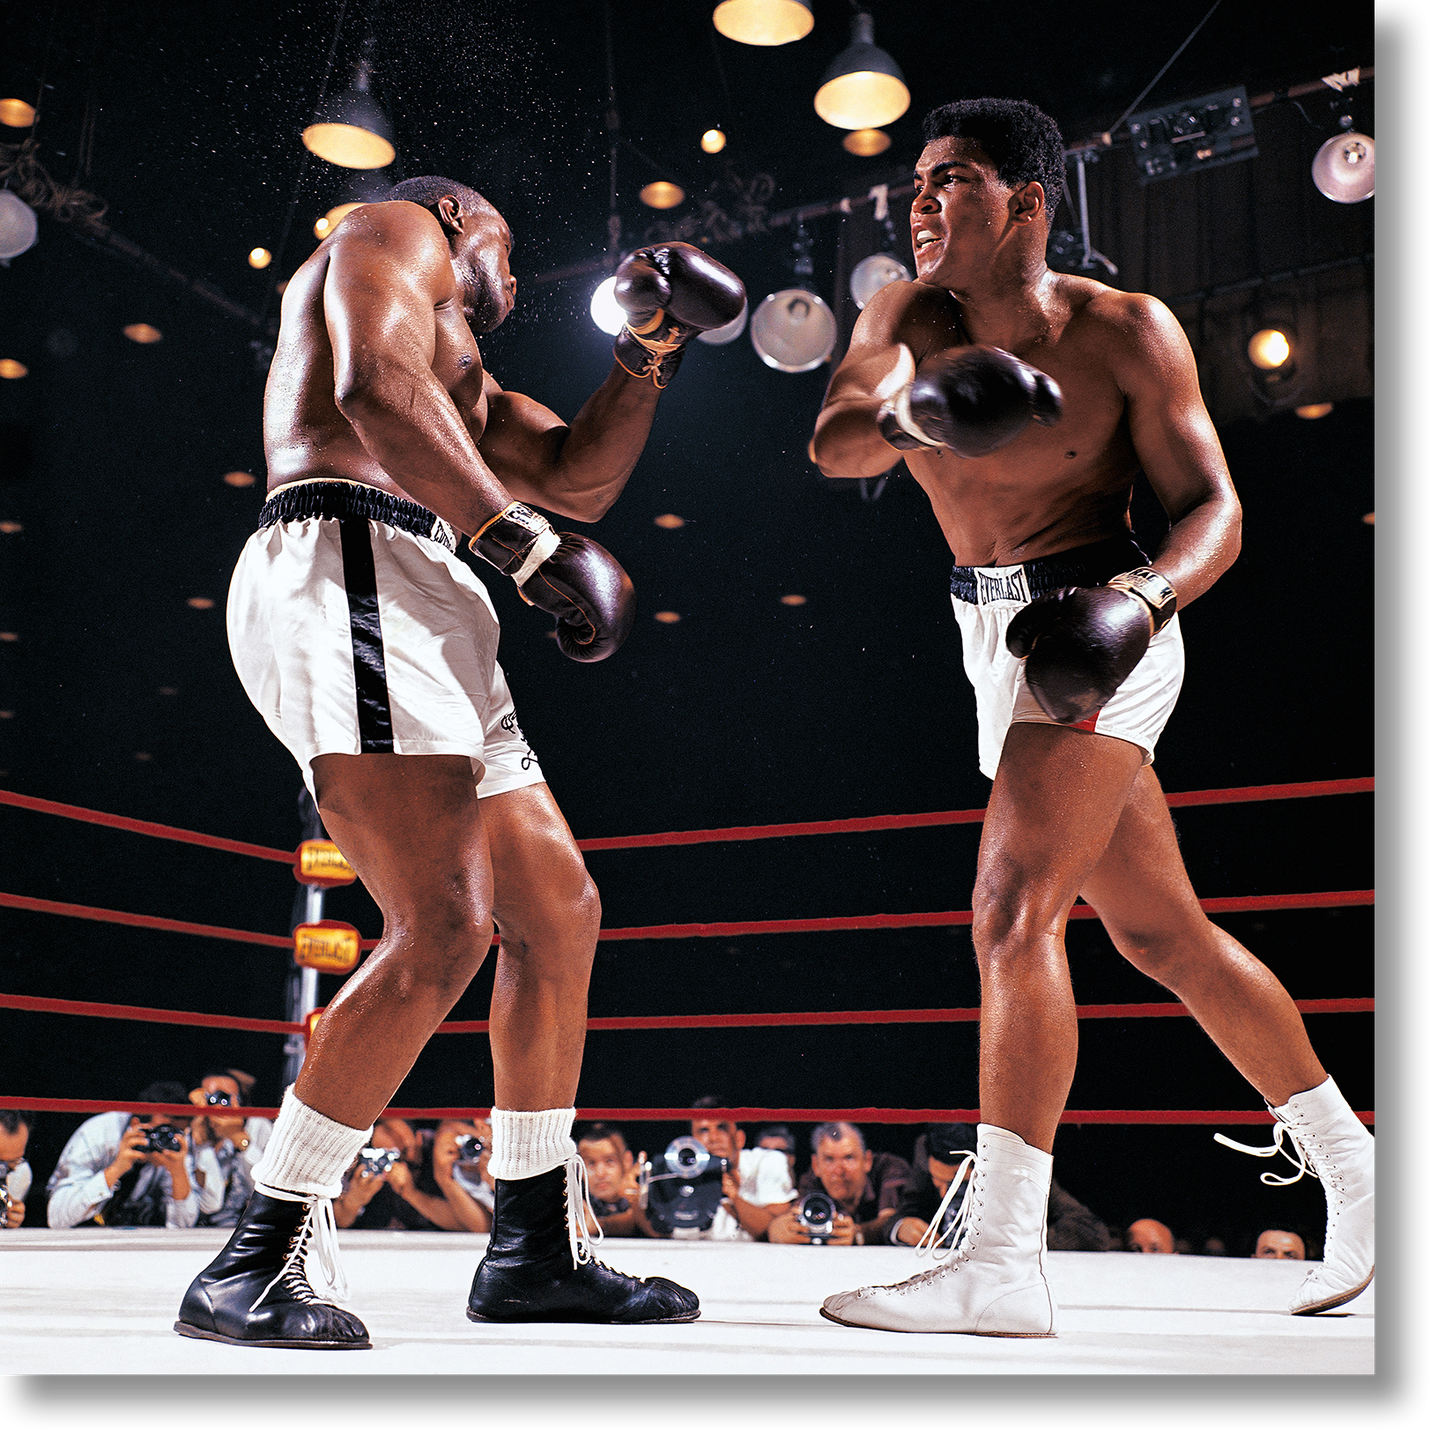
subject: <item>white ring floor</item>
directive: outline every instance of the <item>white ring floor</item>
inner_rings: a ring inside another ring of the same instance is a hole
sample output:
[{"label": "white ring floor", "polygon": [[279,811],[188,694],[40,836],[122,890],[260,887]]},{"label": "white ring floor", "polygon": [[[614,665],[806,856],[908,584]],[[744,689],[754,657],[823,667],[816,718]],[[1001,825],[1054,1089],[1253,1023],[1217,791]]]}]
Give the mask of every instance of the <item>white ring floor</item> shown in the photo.
[{"label": "white ring floor", "polygon": [[292,1375],[313,1376],[443,1375],[694,1376],[717,1372],[741,1375],[1272,1375],[1371,1376],[1374,1372],[1374,1285],[1336,1313],[1294,1318],[1284,1311],[1307,1265],[1295,1262],[1127,1254],[1055,1253],[1048,1258],[1058,1337],[1040,1340],[897,1334],[835,1326],[817,1313],[823,1297],[842,1288],[899,1280],[921,1267],[910,1251],[886,1246],[849,1249],[633,1240],[607,1240],[601,1257],[626,1273],[671,1277],[699,1293],[704,1315],[694,1324],[632,1328],[571,1325],[483,1326],[465,1319],[465,1297],[486,1236],[409,1233],[343,1233],[341,1254],[352,1292],[348,1306],[366,1322],[374,1344],[370,1351],[314,1351],[236,1347],[184,1338],[172,1332],[176,1306],[189,1282],[226,1241],[222,1231],[92,1230],[58,1233],[27,1229],[0,1234],[0,1358],[8,1375]]}]

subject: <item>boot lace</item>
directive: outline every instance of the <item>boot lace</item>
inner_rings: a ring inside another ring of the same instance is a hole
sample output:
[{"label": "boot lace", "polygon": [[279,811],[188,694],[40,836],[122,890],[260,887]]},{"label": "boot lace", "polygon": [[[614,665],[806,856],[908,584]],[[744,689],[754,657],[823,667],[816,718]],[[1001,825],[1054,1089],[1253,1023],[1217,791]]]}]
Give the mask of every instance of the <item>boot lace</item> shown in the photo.
[{"label": "boot lace", "polygon": [[[962,1156],[962,1161],[942,1199],[940,1206],[919,1242],[914,1247],[914,1254],[921,1258],[946,1259],[962,1248],[967,1234],[970,1218],[973,1213],[974,1182],[977,1166],[977,1156],[971,1151],[953,1151]],[[950,1205],[961,1189],[965,1190],[956,1211],[950,1219]]]},{"label": "boot lace", "polygon": [[[297,1195],[285,1191],[267,1189],[268,1194],[308,1205],[291,1240],[281,1268],[259,1293],[251,1307],[255,1309],[277,1282],[284,1282],[290,1297],[301,1303],[337,1303],[347,1301],[350,1296],[340,1257],[338,1233],[331,1198]],[[309,1248],[314,1243],[317,1262],[323,1274],[323,1294],[317,1293],[305,1271]]]},{"label": "boot lace", "polygon": [[[599,1263],[596,1250],[604,1238],[602,1228],[590,1206],[590,1193],[584,1161],[579,1154],[573,1153],[566,1162],[567,1232],[574,1270],[584,1263]],[[593,1235],[591,1227],[595,1224],[597,1233]]]},{"label": "boot lace", "polygon": [[[1274,1124],[1273,1145],[1260,1147],[1246,1145],[1216,1132],[1213,1136],[1215,1141],[1232,1149],[1262,1159],[1280,1155],[1287,1163],[1296,1167],[1298,1172],[1287,1178],[1269,1172],[1261,1173],[1260,1180],[1268,1185],[1281,1186],[1293,1184],[1307,1175],[1318,1178],[1318,1174],[1296,1137],[1282,1121]],[[1292,1155],[1285,1147],[1286,1139],[1293,1145],[1297,1155]]]}]

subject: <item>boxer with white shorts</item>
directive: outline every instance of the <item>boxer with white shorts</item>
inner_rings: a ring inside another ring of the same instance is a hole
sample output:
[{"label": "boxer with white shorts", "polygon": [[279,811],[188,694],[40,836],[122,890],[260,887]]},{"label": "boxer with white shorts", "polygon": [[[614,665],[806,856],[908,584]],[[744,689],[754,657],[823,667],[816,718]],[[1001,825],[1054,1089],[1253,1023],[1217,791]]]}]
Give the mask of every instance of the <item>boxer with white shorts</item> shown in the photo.
[{"label": "boxer with white shorts", "polygon": [[632,583],[613,557],[591,538],[555,530],[540,509],[595,523],[612,507],[640,456],[660,400],[691,338],[732,321],[746,303],[739,279],[696,248],[678,243],[630,252],[616,272],[616,293],[626,315],[609,375],[569,424],[536,400],[502,388],[481,364],[480,342],[515,306],[511,228],[476,190],[442,177],[414,177],[347,215],[287,282],[263,414],[269,496],[235,571],[226,613],[234,661],[250,700],[296,759],[326,829],[383,912],[383,938],[321,1015],[254,1178],[255,1190],[229,1243],[185,1292],[175,1329],[183,1335],[245,1346],[369,1349],[366,1325],[310,1283],[307,1257],[336,1279],[334,1200],[351,1162],[427,1041],[477,973],[499,935],[488,1035],[493,1071],[493,1230],[464,1306],[475,1323],[672,1323],[699,1317],[697,1295],[665,1278],[634,1279],[602,1264],[584,1230],[587,1182],[571,1137],[601,906],[574,839],[524,738],[497,657],[497,618],[486,590],[454,553],[459,538],[555,622],[556,643],[570,659],[598,663],[623,643],[636,611]]},{"label": "boxer with white shorts", "polygon": [[[953,602],[978,703],[980,767],[994,781],[983,825],[973,899],[972,938],[981,976],[978,1159],[940,1265],[905,1282],[830,1296],[822,1313],[840,1324],[896,1330],[1049,1336],[1055,1320],[1043,1260],[1053,1138],[1073,1078],[1079,1030],[1063,936],[1078,898],[1093,906],[1121,955],[1176,995],[1258,1091],[1325,1186],[1330,1218],[1324,1255],[1289,1307],[1313,1315],[1356,1296],[1373,1276],[1373,1140],[1324,1071],[1291,997],[1258,959],[1206,918],[1187,876],[1152,754],[1182,681],[1183,646],[1175,613],[1204,594],[1239,555],[1240,508],[1183,329],[1162,302],[1048,267],[1047,234],[1065,185],[1059,127],[1028,100],[976,99],[938,107],[925,118],[910,224],[917,279],[885,286],[864,308],[817,420],[811,453],[827,476],[876,477],[902,459],[928,496],[954,557]],[[1170,522],[1153,563],[1132,543],[1131,500],[1137,482],[1152,488]]]}]

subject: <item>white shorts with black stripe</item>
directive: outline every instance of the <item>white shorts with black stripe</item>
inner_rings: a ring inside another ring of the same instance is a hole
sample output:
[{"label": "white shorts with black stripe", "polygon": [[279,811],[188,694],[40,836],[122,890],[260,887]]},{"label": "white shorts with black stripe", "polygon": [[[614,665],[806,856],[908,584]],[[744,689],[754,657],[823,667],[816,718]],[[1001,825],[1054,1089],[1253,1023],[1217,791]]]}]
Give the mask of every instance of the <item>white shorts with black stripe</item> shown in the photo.
[{"label": "white shorts with black stripe", "polygon": [[446,524],[415,503],[354,483],[315,479],[274,490],[265,503],[259,529],[246,543],[233,575],[227,603],[227,629],[234,665],[249,698],[295,759],[314,798],[313,759],[325,753],[447,754],[470,757],[480,798],[543,781],[542,769],[519,728],[511,695],[497,657],[499,623],[486,589],[454,554],[455,540]]}]

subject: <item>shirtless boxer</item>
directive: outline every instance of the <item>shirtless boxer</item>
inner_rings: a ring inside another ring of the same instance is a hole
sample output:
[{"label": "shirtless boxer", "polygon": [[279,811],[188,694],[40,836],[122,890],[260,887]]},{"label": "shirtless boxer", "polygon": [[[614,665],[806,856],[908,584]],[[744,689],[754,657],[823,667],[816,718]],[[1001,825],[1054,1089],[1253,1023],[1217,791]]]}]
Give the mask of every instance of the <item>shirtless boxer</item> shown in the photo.
[{"label": "shirtless boxer", "polygon": [[541,403],[502,388],[483,367],[477,339],[503,322],[515,303],[508,224],[475,190],[440,177],[421,177],[349,215],[288,283],[263,412],[269,495],[231,583],[227,627],[238,672],[255,706],[295,756],[328,830],[384,913],[383,940],[322,1016],[254,1178],[256,1187],[230,1243],[185,1294],[176,1328],[182,1334],[247,1345],[366,1349],[366,1326],[307,1284],[307,1253],[336,1279],[332,1207],[344,1173],[424,1045],[487,957],[495,924],[501,937],[492,1002],[494,1227],[466,1306],[473,1321],[675,1322],[698,1318],[697,1296],[665,1279],[637,1280],[604,1267],[572,1226],[583,1214],[586,1181],[570,1136],[600,904],[577,847],[524,739],[497,658],[497,620],[486,591],[453,552],[457,538],[515,582],[525,600],[556,616],[559,646],[579,661],[603,659],[624,639],[635,608],[630,580],[604,548],[553,528],[532,506],[593,522],[609,510],[638,460],[663,390],[691,337],[734,318],[745,301],[740,281],[697,249],[680,244],[633,252],[618,270],[617,294],[630,318],[615,346],[616,365],[569,427]]},{"label": "shirtless boxer", "polygon": [[[827,476],[875,476],[903,457],[930,500],[955,557],[951,591],[978,706],[981,768],[994,782],[981,836],[972,935],[982,977],[978,1152],[969,1207],[942,1264],[902,1283],[831,1295],[821,1312],[839,1323],[891,1330],[1049,1336],[1054,1316],[1044,1270],[1044,1232],[1053,1138],[1074,1074],[1078,1028],[1063,938],[1069,910],[1080,895],[1095,908],[1122,955],[1175,993],[1271,1108],[1277,1150],[1286,1132],[1326,1189],[1330,1217],[1324,1260],[1304,1282],[1290,1309],[1308,1315],[1353,1299],[1373,1276],[1373,1142],[1314,1055],[1296,1005],[1265,966],[1205,917],[1186,875],[1162,790],[1149,764],[1182,680],[1183,651],[1176,611],[1205,593],[1239,553],[1240,509],[1181,328],[1161,302],[1047,267],[1047,231],[1064,182],[1059,129],[1029,102],[981,100],[941,107],[926,118],[910,222],[918,280],[888,286],[865,308],[818,418],[812,453]],[[1130,490],[1141,473],[1161,500],[1171,526],[1152,563],[1131,536]]]}]

